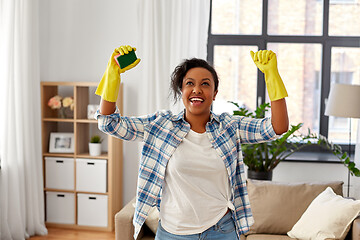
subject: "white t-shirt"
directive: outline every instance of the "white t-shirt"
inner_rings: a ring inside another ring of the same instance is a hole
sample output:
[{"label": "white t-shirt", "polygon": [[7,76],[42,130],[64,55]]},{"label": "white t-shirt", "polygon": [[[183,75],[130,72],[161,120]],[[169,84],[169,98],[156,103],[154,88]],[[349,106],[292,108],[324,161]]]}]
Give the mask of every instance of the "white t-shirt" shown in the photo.
[{"label": "white t-shirt", "polygon": [[162,227],[167,231],[173,234],[180,235],[184,235],[200,233],[206,230],[218,222],[225,214],[229,208],[235,209],[231,202],[231,191],[227,171],[224,163],[212,146],[206,133],[197,133],[191,130],[190,131],[176,150],[167,165],[160,209],[160,216]]}]

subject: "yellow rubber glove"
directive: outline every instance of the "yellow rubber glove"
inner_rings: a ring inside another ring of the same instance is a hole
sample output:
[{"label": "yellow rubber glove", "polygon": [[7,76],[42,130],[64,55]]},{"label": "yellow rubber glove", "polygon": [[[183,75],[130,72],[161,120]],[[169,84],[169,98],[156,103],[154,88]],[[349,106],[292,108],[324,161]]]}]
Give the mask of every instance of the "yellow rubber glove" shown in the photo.
[{"label": "yellow rubber glove", "polygon": [[254,53],[252,50],[250,53],[252,58],[254,62],[261,72],[263,72],[265,76],[265,80],[269,97],[271,101],[275,101],[284,98],[288,96],[286,89],[277,69],[277,61],[276,54],[270,50],[261,50]]},{"label": "yellow rubber glove", "polygon": [[106,69],[102,78],[96,90],[95,94],[99,95],[105,100],[109,102],[116,102],[118,96],[120,84],[120,74],[136,66],[140,61],[140,59],[136,59],[133,63],[124,68],[120,68],[115,58],[119,55],[125,55],[132,51],[136,51],[136,48],[132,48],[132,47],[127,45],[125,46],[121,46],[115,49],[110,58]]}]

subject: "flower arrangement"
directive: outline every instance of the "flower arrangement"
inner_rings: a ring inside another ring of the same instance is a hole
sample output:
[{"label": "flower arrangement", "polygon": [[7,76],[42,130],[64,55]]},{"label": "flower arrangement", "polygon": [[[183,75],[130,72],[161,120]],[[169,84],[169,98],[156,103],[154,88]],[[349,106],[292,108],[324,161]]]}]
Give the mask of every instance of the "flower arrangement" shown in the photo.
[{"label": "flower arrangement", "polygon": [[74,108],[74,101],[72,97],[65,97],[62,102],[63,106],[63,107],[67,108],[65,107],[69,107],[72,112]]},{"label": "flower arrangement", "polygon": [[49,99],[48,104],[49,107],[54,110],[58,109],[61,118],[66,118],[66,111],[65,113],[66,108],[69,108],[72,112],[74,109],[74,101],[72,97],[68,97],[62,98],[61,96],[57,95]]}]

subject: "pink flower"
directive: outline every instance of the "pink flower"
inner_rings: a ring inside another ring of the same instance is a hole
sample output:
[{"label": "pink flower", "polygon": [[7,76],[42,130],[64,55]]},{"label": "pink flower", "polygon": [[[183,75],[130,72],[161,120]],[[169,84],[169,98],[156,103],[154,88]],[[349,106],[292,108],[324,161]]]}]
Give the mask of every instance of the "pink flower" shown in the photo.
[{"label": "pink flower", "polygon": [[57,95],[51,98],[50,99],[48,102],[48,106],[52,108],[50,109],[60,109],[61,107],[61,102],[62,98],[59,96]]}]

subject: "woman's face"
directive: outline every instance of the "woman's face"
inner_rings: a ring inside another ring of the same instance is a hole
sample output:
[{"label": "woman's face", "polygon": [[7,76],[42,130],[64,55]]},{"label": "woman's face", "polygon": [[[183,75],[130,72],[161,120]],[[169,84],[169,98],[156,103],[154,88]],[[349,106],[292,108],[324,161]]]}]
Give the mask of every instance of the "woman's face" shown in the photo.
[{"label": "woman's face", "polygon": [[189,114],[193,116],[209,116],[210,114],[211,105],[216,96],[217,92],[215,89],[215,83],[211,72],[206,69],[201,67],[197,67],[189,70],[183,79],[182,86],[182,100],[186,109],[186,114],[188,118]]}]

